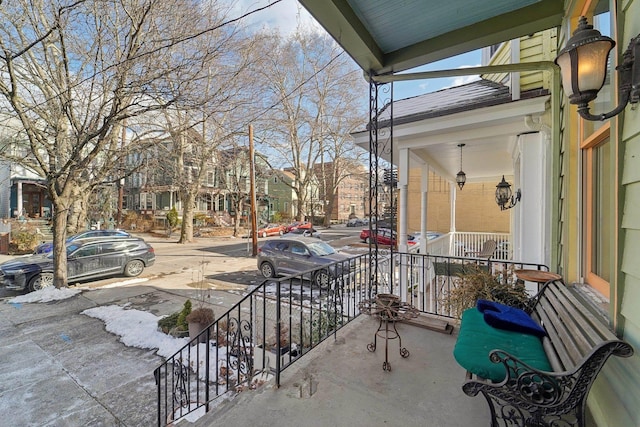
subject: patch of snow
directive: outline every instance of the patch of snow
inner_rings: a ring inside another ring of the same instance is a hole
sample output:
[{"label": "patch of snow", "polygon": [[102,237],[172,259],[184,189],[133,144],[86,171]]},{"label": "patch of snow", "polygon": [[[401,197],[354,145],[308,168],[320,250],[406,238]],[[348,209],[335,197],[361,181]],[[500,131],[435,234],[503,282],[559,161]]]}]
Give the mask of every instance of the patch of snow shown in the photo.
[{"label": "patch of snow", "polygon": [[168,335],[158,330],[158,322],[161,318],[148,312],[132,309],[128,309],[115,305],[102,306],[84,310],[82,314],[102,320],[105,324],[106,330],[120,337],[120,341],[127,346],[144,349],[158,349],[157,354],[162,357],[170,357],[181,348],[187,344],[189,340],[186,338],[176,338]]},{"label": "patch of snow", "polygon": [[48,302],[67,299],[72,297],[81,292],[80,289],[61,288],[57,288],[50,286],[37,291],[31,292],[27,294],[18,296],[8,300],[7,303],[35,303]]}]

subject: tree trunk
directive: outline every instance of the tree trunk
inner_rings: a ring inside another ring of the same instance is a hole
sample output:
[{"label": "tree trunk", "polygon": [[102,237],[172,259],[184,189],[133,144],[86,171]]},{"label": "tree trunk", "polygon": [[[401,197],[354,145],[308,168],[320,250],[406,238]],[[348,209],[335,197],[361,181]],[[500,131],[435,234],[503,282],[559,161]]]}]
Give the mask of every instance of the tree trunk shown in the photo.
[{"label": "tree trunk", "polygon": [[325,213],[323,225],[328,228],[330,227],[331,223],[331,218],[333,207],[333,203],[332,199],[333,198],[329,199],[329,204],[325,205],[325,209],[324,213]]},{"label": "tree trunk", "polygon": [[194,209],[194,205],[195,195],[192,191],[187,191],[184,196],[183,203],[183,210],[181,230],[180,238],[178,243],[193,243],[193,229]]},{"label": "tree trunk", "polygon": [[74,234],[87,228],[87,217],[88,201],[90,192],[87,188],[81,187],[75,187],[72,191],[72,202],[68,211],[66,229],[69,235]]},{"label": "tree trunk", "polygon": [[242,200],[240,200],[235,202],[235,206],[236,218],[234,225],[234,230],[233,235],[234,237],[238,237],[239,233],[240,223],[242,217],[242,213],[243,205]]},{"label": "tree trunk", "polygon": [[54,270],[54,286],[58,288],[67,287],[67,257],[65,240],[67,235],[67,214],[70,203],[64,199],[61,201],[59,197],[54,200],[53,231],[53,248]]}]

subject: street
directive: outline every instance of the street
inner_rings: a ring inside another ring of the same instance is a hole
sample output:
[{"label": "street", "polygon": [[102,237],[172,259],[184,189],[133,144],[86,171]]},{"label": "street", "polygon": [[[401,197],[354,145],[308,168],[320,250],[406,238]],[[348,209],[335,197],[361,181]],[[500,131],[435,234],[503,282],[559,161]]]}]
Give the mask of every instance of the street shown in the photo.
[{"label": "street", "polygon": [[[196,238],[195,242],[188,244],[177,244],[178,236],[174,235],[170,238],[147,234],[138,234],[154,247],[156,258],[154,265],[147,268],[137,278],[114,277],[82,283],[69,283],[70,288],[74,286],[92,289],[111,287],[125,286],[130,283],[143,283],[147,286],[180,289],[196,288],[205,281],[210,287],[222,290],[232,288],[238,290],[261,283],[264,279],[258,270],[255,258],[250,255],[252,240],[245,238],[222,237],[214,238]],[[351,243],[358,242],[361,228],[356,227],[350,228],[343,225],[335,225],[328,229],[319,229],[321,239],[338,249],[344,250]],[[9,298],[25,292],[0,290],[0,298]],[[277,236],[258,239],[258,247],[267,240],[280,238]],[[4,256],[3,260],[9,258]]]}]

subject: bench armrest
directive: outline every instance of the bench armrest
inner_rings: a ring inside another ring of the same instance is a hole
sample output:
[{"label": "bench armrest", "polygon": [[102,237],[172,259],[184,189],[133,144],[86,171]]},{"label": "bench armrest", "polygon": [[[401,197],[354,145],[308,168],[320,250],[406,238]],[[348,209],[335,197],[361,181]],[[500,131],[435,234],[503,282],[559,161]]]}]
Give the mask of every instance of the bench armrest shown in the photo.
[{"label": "bench armrest", "polygon": [[503,400],[524,405],[550,405],[562,398],[566,386],[564,373],[558,373],[542,371],[532,367],[511,354],[501,350],[493,350],[489,356],[492,362],[503,364],[507,373],[505,378],[500,384],[482,380],[467,380],[462,387],[466,395],[475,396],[480,392],[487,393]]}]

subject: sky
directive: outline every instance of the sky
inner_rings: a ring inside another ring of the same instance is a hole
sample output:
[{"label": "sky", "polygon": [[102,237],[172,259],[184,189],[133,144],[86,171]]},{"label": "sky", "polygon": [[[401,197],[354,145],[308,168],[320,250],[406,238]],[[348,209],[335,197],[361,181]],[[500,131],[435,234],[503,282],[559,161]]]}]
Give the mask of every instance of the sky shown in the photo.
[{"label": "sky", "polygon": [[[298,23],[303,28],[323,32],[325,31],[296,0],[281,0],[280,2],[266,9],[249,16],[245,21],[249,28],[257,31],[263,29],[277,29],[281,34],[286,35],[290,34],[296,30]],[[430,79],[418,81],[400,82],[394,84],[394,98],[402,99],[447,88],[464,84],[478,79],[478,75],[446,78]],[[439,61],[411,70],[416,72],[421,71],[444,70],[477,66],[481,65],[481,51],[474,51]],[[248,11],[263,7],[273,2],[273,0],[239,0],[235,11],[240,15]]]}]

